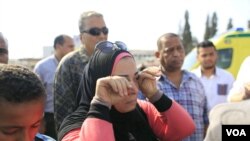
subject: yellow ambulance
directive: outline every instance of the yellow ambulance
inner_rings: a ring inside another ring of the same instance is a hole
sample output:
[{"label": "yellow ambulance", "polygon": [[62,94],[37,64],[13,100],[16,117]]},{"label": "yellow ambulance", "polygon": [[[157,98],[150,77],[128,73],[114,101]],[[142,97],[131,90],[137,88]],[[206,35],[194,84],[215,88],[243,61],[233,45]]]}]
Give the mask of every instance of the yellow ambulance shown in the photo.
[{"label": "yellow ambulance", "polygon": [[[232,73],[235,78],[236,78],[239,69],[242,62],[246,57],[250,55],[250,31],[245,31],[241,28],[237,28],[237,29],[229,31],[220,35],[210,39],[210,41],[212,41],[216,47],[218,52],[218,55],[217,66],[227,70]],[[191,70],[199,66],[199,64],[196,59],[197,55],[197,52],[195,47],[191,52],[186,55],[185,60],[183,65],[183,69]]]}]

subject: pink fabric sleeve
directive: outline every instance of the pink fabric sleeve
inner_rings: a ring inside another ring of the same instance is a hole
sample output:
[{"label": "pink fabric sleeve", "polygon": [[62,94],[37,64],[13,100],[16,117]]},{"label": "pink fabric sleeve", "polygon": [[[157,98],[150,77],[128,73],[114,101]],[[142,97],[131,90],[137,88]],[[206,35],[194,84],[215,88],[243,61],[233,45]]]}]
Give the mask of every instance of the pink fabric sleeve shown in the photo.
[{"label": "pink fabric sleeve", "polygon": [[81,128],[76,129],[71,131],[64,136],[62,140],[63,141],[100,141],[104,140],[111,141],[115,141],[113,129],[113,127],[111,123],[104,120],[99,119],[95,118],[87,118],[84,122]]},{"label": "pink fabric sleeve", "polygon": [[[162,141],[177,141],[182,139],[190,135],[194,132],[195,128],[195,125],[192,119],[185,109],[183,108],[178,104],[174,101],[173,102],[171,107],[167,111],[160,113],[157,110],[151,103],[144,101],[138,100],[139,105],[143,109],[147,116],[150,126],[152,129],[155,135]],[[99,140],[115,141],[114,133],[113,128],[111,123],[101,119],[93,118],[87,118],[84,122],[81,128],[80,130],[80,128],[73,130],[68,133],[63,137],[62,141],[101,141]]]},{"label": "pink fabric sleeve", "polygon": [[160,113],[158,111],[151,103],[145,101],[139,100],[138,99],[139,106],[143,109],[147,116],[150,126],[152,129],[155,135],[162,141],[178,141],[192,134],[195,130],[195,124],[191,117],[185,109],[180,106],[177,102],[173,101],[172,106],[167,111]]},{"label": "pink fabric sleeve", "polygon": [[115,141],[114,133],[112,124],[109,122],[101,119],[93,118],[87,118],[83,124],[80,133],[80,141],[100,141],[104,140],[111,141]]},{"label": "pink fabric sleeve", "polygon": [[81,129],[82,128],[78,128],[69,132],[63,137],[62,141],[78,141],[79,139],[79,133]]}]

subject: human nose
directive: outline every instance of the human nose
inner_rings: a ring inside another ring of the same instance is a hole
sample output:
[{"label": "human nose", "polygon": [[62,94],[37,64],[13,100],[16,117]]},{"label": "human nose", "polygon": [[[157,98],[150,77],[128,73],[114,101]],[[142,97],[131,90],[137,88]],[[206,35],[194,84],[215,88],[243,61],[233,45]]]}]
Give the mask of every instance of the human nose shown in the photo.
[{"label": "human nose", "polygon": [[180,52],[176,49],[174,49],[173,54],[173,56],[179,56],[180,54]]},{"label": "human nose", "polygon": [[129,89],[129,94],[136,94],[138,91],[138,86],[137,82],[132,81],[131,84],[132,87]]}]

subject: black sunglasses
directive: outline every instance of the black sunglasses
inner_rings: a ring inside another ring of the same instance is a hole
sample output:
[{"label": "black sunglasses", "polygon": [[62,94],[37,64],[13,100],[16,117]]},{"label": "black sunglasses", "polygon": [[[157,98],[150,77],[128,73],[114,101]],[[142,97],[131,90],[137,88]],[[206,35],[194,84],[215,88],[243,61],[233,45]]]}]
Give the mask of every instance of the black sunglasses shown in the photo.
[{"label": "black sunglasses", "polygon": [[107,53],[113,50],[127,50],[127,48],[126,44],[120,41],[117,41],[113,43],[114,42],[106,41],[102,41],[98,43],[97,43],[95,47],[95,49],[98,49],[102,51]]},{"label": "black sunglasses", "polygon": [[110,30],[106,27],[100,28],[95,27],[91,28],[88,30],[83,31],[83,33],[87,33],[93,36],[98,36],[102,33],[101,32],[105,35],[107,35],[109,31]]},{"label": "black sunglasses", "polygon": [[8,54],[8,50],[4,48],[0,48],[0,54]]}]

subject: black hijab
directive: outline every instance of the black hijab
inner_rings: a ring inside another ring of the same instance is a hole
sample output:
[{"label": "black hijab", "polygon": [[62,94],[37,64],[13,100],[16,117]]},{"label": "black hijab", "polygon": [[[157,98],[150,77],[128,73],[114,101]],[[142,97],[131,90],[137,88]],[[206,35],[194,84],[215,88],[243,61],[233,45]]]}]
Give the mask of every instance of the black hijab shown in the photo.
[{"label": "black hijab", "polygon": [[[96,84],[97,79],[111,75],[114,63],[117,56],[122,53],[129,53],[128,51],[117,48],[106,47],[103,43],[99,49],[95,49],[94,53],[85,67],[83,73],[77,96],[76,102],[79,106],[73,113],[69,115],[64,119],[62,124],[59,130],[58,135],[59,141],[68,131],[81,127],[83,122],[86,118],[90,107],[90,103],[93,97],[94,97]],[[146,140],[152,141],[152,137],[155,138],[149,126],[147,121],[146,116],[142,109],[137,105],[135,110],[128,113],[120,113],[112,107],[110,113],[113,126],[115,134],[116,140],[127,141],[134,138],[138,141],[148,141]]]}]

